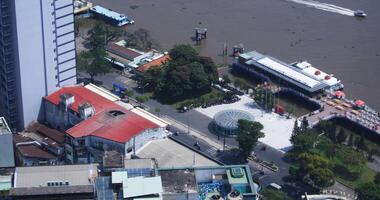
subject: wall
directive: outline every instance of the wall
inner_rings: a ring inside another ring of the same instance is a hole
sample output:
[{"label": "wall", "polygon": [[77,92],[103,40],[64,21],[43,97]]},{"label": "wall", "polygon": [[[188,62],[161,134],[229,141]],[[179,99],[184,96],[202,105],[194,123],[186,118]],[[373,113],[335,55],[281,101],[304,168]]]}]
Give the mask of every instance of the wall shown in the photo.
[{"label": "wall", "polygon": [[16,57],[18,65],[20,86],[19,85],[23,120],[23,126],[28,125],[31,121],[36,120],[38,115],[42,97],[43,97],[55,91],[61,86],[75,84],[76,82],[75,51],[73,15],[73,0],[15,0],[15,21],[17,32],[16,36],[18,53]]},{"label": "wall", "polygon": [[152,140],[156,139],[160,139],[166,137],[165,129],[163,128],[159,128],[155,129],[150,129],[146,130],[133,138],[126,143],[125,150],[125,155],[129,154],[128,149],[133,149],[134,145],[135,146],[135,150],[137,150],[143,146],[143,145]]}]

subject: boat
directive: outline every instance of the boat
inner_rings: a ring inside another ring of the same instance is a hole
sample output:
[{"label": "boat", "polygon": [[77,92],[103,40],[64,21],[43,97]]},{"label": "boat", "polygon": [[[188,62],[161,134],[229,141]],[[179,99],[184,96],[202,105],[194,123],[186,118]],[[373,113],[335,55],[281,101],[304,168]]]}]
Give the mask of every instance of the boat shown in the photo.
[{"label": "boat", "polygon": [[366,17],[367,15],[364,11],[360,10],[358,10],[354,12],[354,16],[359,17]]}]

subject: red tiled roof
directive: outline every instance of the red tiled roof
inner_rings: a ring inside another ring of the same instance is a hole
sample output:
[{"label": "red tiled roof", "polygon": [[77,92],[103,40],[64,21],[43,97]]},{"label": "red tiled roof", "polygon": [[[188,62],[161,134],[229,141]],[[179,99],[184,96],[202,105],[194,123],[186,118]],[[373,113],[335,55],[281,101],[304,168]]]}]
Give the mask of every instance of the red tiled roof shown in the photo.
[{"label": "red tiled roof", "polygon": [[128,59],[132,59],[137,57],[141,55],[140,53],[127,48],[113,43],[108,43],[106,49],[111,52],[115,54]]},{"label": "red tiled roof", "polygon": [[18,150],[22,155],[22,156],[27,157],[39,158],[48,159],[54,159],[55,157],[55,156],[48,152],[43,150],[39,147],[33,144],[28,144],[30,145],[20,145],[16,147]]},{"label": "red tiled roof", "polygon": [[166,56],[163,56],[159,58],[148,63],[144,64],[136,69],[140,72],[144,72],[148,70],[150,68],[154,66],[160,66],[166,62],[170,60],[170,56],[168,55],[164,55]]},{"label": "red tiled roof", "polygon": [[[87,102],[93,105],[95,109],[95,115],[86,120],[83,121],[66,131],[70,135],[75,138],[86,136],[95,136],[118,142],[123,143],[147,129],[158,128],[158,125],[130,111],[125,109],[117,104],[93,92],[82,86],[75,86],[73,87],[66,87],[61,89],[45,98],[49,101],[57,105],[59,101],[59,96],[64,93],[69,93],[73,95],[75,101],[73,105],[71,106],[73,110],[77,111],[80,104],[84,102]],[[115,110],[120,111],[125,114],[114,116],[109,113]]]}]

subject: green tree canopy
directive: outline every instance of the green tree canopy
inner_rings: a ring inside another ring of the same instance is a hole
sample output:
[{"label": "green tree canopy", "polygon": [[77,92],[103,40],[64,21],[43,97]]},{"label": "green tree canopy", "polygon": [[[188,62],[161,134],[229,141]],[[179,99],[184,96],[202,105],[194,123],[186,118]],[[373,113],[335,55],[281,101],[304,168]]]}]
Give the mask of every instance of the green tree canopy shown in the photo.
[{"label": "green tree canopy", "polygon": [[375,184],[376,183],[366,183],[368,184],[364,184],[357,189],[358,197],[359,200],[380,200],[380,186]]},{"label": "green tree canopy", "polygon": [[96,23],[94,27],[88,31],[89,36],[87,40],[89,48],[87,52],[82,52],[77,59],[77,66],[80,71],[83,71],[89,74],[92,82],[94,82],[94,77],[100,75],[107,73],[111,70],[111,64],[105,60],[106,52],[105,47],[107,40],[107,34],[105,29],[101,23]]},{"label": "green tree canopy", "polygon": [[192,46],[188,45],[175,45],[173,49],[169,52],[169,54],[172,60],[172,62],[175,62],[175,65],[185,65],[194,62],[198,62],[199,60],[198,54],[194,48]]},{"label": "green tree canopy", "polygon": [[238,123],[238,128],[239,130],[238,135],[236,139],[238,141],[240,150],[241,150],[243,157],[246,158],[250,155],[252,150],[257,143],[258,139],[264,137],[264,133],[262,132],[263,126],[262,124],[258,122],[254,122],[246,120],[239,120]]},{"label": "green tree canopy", "polygon": [[270,188],[265,188],[261,193],[262,197],[263,195],[263,200],[291,200],[291,198],[285,193],[281,191]]}]

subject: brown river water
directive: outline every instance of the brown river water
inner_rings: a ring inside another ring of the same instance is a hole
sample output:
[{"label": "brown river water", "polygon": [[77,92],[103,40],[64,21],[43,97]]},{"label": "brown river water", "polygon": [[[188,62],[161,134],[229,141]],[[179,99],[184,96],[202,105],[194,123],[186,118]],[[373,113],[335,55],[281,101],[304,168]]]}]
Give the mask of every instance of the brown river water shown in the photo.
[{"label": "brown river water", "polygon": [[[163,50],[168,50],[174,45],[183,43],[194,44],[191,38],[194,34],[194,28],[199,26],[208,28],[208,38],[198,48],[201,54],[213,57],[217,63],[230,63],[231,59],[220,56],[225,41],[231,52],[232,46],[242,43],[246,50],[255,50],[272,56],[289,63],[300,60],[307,60],[314,66],[334,75],[343,81],[348,98],[360,98],[364,100],[372,107],[380,112],[380,0],[321,0],[317,1],[311,0],[92,0],[92,2],[133,17],[137,24],[126,28],[131,29],[144,28],[149,30],[154,40],[158,42]],[[353,10],[362,9],[369,15],[366,19],[360,20],[352,16]]]}]

